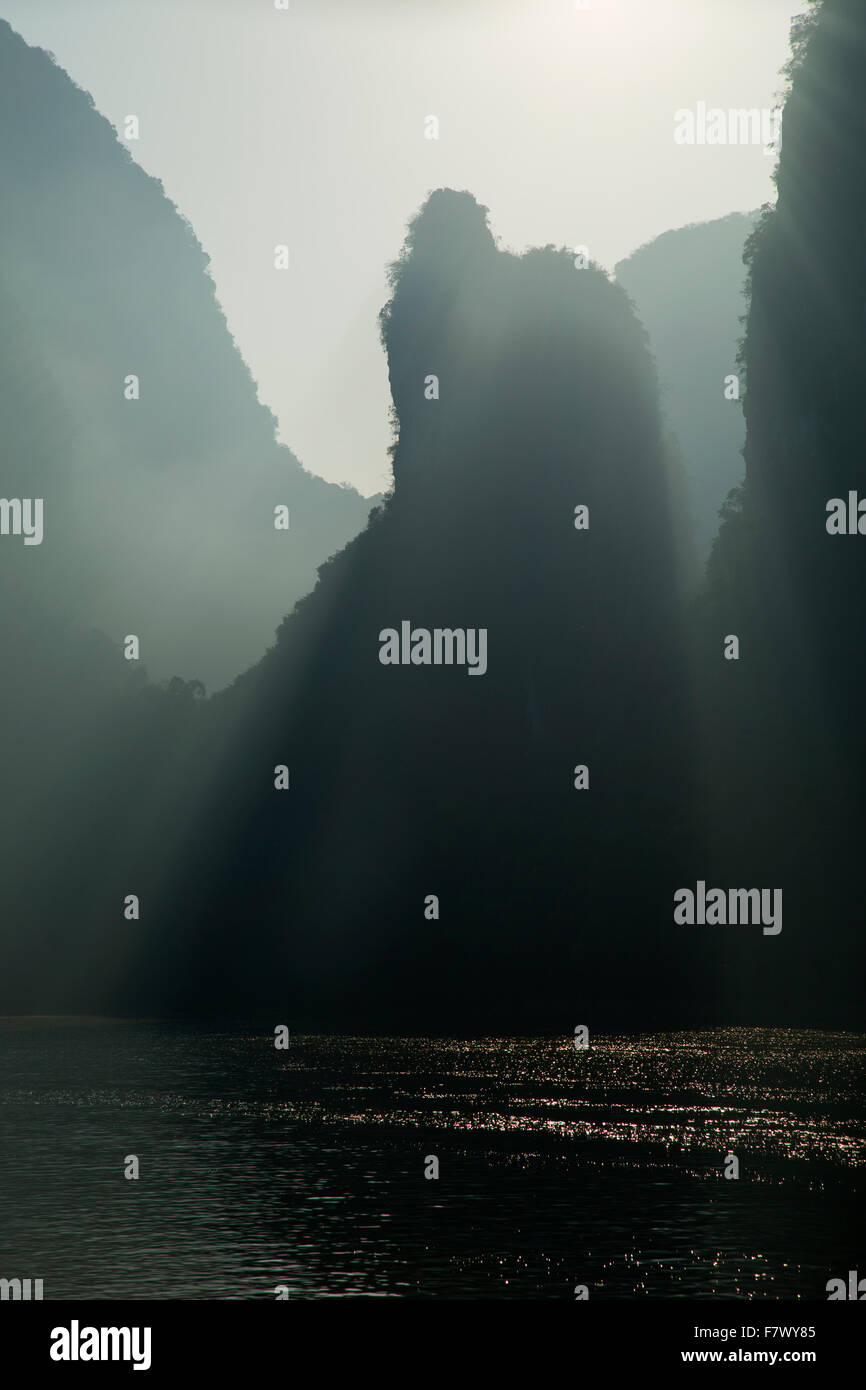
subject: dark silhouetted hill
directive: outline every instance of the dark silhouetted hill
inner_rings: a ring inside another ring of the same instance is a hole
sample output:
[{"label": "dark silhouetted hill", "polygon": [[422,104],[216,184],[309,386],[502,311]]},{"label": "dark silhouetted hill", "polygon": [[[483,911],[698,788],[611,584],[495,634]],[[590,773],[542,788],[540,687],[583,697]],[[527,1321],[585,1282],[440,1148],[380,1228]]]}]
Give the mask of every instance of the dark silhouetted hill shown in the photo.
[{"label": "dark silhouetted hill", "polygon": [[[484,211],[469,194],[438,190],[412,223],[381,321],[400,433],[393,451],[395,490],[363,532],[321,568],[318,585],[282,623],[273,649],[225,693],[203,702],[191,688],[140,693],[109,720],[105,755],[91,776],[90,832],[72,833],[79,920],[75,963],[56,985],[51,1006],[74,995],[79,1007],[227,1012],[266,1008],[312,1017],[321,1025],[378,1028],[574,1027],[573,1011],[597,1020],[662,1018],[695,970],[706,969],[706,941],[695,938],[670,957],[671,892],[690,862],[682,611],[667,485],[669,461],[647,341],[623,291],[596,267],[576,269],[571,254],[548,247],[519,258],[496,251]],[[385,665],[379,660],[384,629],[415,628],[486,632],[486,670],[473,677],[465,665]],[[52,887],[40,885],[25,906],[48,956],[59,950]],[[122,921],[126,893],[141,896],[141,923]],[[278,766],[288,767],[289,790],[274,789]],[[574,788],[577,766],[588,768],[589,790]],[[588,528],[576,529],[577,508],[587,508]],[[61,791],[72,819],[76,793]]]},{"label": "dark silhouetted hill", "polygon": [[[675,961],[670,954],[672,880],[688,859],[681,621],[655,370],[626,295],[597,268],[576,269],[571,254],[548,247],[517,258],[496,250],[480,205],[468,194],[439,189],[412,224],[381,321],[400,433],[394,451],[395,492],[362,534],[323,567],[318,586],[285,621],[268,656],[210,707],[217,724],[207,810],[162,901],[158,951],[136,975],[136,991],[168,991],[179,1007],[227,1008],[243,999],[350,1027],[575,1026],[571,1015],[621,1019],[662,1013],[705,951],[705,941],[688,941]],[[486,629],[487,673],[470,676],[465,665],[381,664],[381,633],[406,621],[414,628]],[[589,767],[590,790],[574,789],[576,765]],[[290,790],[274,790],[274,769],[288,766]],[[577,507],[588,507],[589,528],[575,529]],[[424,916],[429,894],[439,898],[439,917]]]},{"label": "dark silhouetted hill", "polygon": [[[851,0],[829,0],[794,22],[790,92],[785,107],[775,206],[767,208],[747,247],[749,310],[742,353],[746,430],[744,486],[732,496],[708,564],[708,583],[697,613],[706,728],[704,739],[705,813],[714,830],[716,867],[742,864],[744,874],[785,888],[786,950],[750,960],[733,948],[729,965],[744,990],[759,988],[789,996],[809,980],[813,999],[832,1002],[862,1024],[863,907],[862,860],[866,750],[862,716],[866,685],[866,660],[861,639],[866,599],[866,535],[829,535],[827,528],[829,500],[866,495],[866,422],[864,418],[866,270],[860,249],[866,193],[866,9]],[[739,662],[720,661],[724,633],[740,639]]]}]

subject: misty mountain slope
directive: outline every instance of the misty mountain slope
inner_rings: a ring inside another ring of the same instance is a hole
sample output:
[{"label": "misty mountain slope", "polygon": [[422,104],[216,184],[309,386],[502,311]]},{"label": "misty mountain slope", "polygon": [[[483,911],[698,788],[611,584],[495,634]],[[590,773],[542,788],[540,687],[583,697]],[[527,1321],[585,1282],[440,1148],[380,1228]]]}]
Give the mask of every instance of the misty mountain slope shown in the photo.
[{"label": "misty mountain slope", "polygon": [[[0,250],[0,392],[4,397],[2,491],[5,496],[45,496],[45,540],[27,559],[39,589],[118,642],[129,632],[140,637],[142,659],[151,677],[200,677],[211,688],[224,684],[262,654],[283,614],[315,581],[315,568],[363,527],[371,503],[352,490],[329,484],[305,471],[289,449],[275,443],[275,418],[257,399],[255,384],[226,326],[201,246],[158,182],[141,170],[87,95],[41,50],[32,48],[0,21],[0,175],[3,191]],[[65,423],[48,448],[40,437],[42,384]],[[274,530],[274,507],[290,507],[290,531]],[[20,390],[22,366],[14,361],[23,342],[28,364],[26,390]],[[126,399],[127,377],[138,377],[139,399]]]},{"label": "misty mountain slope", "polygon": [[[681,701],[681,621],[662,425],[653,362],[625,293],[598,268],[576,269],[572,254],[549,247],[517,257],[497,251],[483,210],[469,193],[434,192],[411,225],[382,323],[400,432],[394,453],[395,491],[358,537],[322,568],[318,585],[283,623],[272,651],[209,706],[210,729],[196,762],[219,773],[159,910],[160,921],[127,999],[168,995],[178,1007],[227,1007],[243,999],[360,1026],[455,1026],[509,1016],[539,1026],[577,1005],[608,1011],[638,1010],[666,931],[672,860],[689,854],[684,765],[689,730]],[[423,634],[442,628],[485,634],[484,670],[426,661]],[[383,632],[421,629],[414,660],[382,663]],[[694,940],[673,970],[665,957],[658,998],[668,997],[706,949]],[[575,765],[588,765],[591,791],[575,789]],[[440,896],[441,918],[425,918],[425,897]],[[288,768],[289,790],[275,789],[275,769]],[[588,528],[574,525],[579,507],[588,508]]]},{"label": "misty mountain slope", "polygon": [[[669,465],[652,358],[626,294],[597,267],[576,269],[572,254],[549,247],[518,257],[496,250],[484,210],[470,194],[439,189],[411,223],[381,320],[399,429],[394,451],[395,490],[358,535],[320,568],[318,584],[284,620],[266,656],[223,692],[204,702],[191,690],[133,692],[104,708],[104,747],[91,755],[86,774],[65,778],[0,891],[16,931],[4,954],[0,998],[74,1008],[140,1011],[276,1009],[326,1022],[368,1027],[562,1026],[578,1006],[595,1018],[650,1018],[681,994],[692,971],[706,971],[707,940],[687,940],[673,967],[666,951],[671,883],[681,880],[690,855],[682,604],[668,490]],[[383,661],[384,646],[407,626],[418,633],[410,660]],[[79,926],[73,948],[64,940],[58,892],[74,901]],[[141,898],[141,926],[124,926],[122,904],[130,891]],[[48,838],[54,873],[38,876]],[[578,766],[588,769],[588,788],[574,786]],[[49,956],[55,965],[46,981],[37,964]],[[442,912],[427,916],[433,894]]]},{"label": "misty mountain slope", "polygon": [[741,452],[746,434],[741,402],[746,384],[739,382],[740,401],[725,399],[725,377],[738,373],[737,353],[744,327],[746,270],[742,260],[746,241],[757,221],[758,213],[733,213],[720,219],[665,232],[615,265],[616,278],[630,296],[647,331],[659,373],[663,409],[681,447],[695,529],[697,559],[702,567],[719,528],[719,512],[729,491],[742,483],[744,468]]}]

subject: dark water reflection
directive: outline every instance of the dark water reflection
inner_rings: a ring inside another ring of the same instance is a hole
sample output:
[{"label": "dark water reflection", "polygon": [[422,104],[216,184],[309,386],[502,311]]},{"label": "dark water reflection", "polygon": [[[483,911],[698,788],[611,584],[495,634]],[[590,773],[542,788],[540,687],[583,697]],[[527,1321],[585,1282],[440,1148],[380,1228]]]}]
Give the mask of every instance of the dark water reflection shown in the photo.
[{"label": "dark water reflection", "polygon": [[[824,1298],[826,1280],[866,1266],[862,1241],[866,1164],[863,1092],[866,1039],[863,1035],[740,1029],[597,1040],[579,1053],[569,1039],[406,1040],[300,1037],[278,1052],[267,1028],[208,1028],[148,1023],[8,1021],[0,1025],[0,1277],[43,1278],[46,1298],[273,1298],[276,1284],[302,1297],[361,1296],[572,1298],[575,1283],[588,1284],[591,1297]],[[741,1160],[739,1181],[722,1177],[728,1148]],[[141,1164],[138,1182],[123,1177],[124,1159],[134,1153]],[[440,1159],[439,1181],[424,1179],[426,1155]]]}]

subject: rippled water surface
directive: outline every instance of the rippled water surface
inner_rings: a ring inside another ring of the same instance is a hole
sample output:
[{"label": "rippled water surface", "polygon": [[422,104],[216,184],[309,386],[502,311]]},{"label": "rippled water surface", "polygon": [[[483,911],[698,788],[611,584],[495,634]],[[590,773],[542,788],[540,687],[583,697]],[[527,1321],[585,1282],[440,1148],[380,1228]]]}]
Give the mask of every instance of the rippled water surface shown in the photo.
[{"label": "rippled water surface", "polygon": [[[208,1028],[145,1022],[5,1020],[0,1029],[0,1277],[43,1278],[46,1298],[273,1298],[277,1284],[302,1297],[365,1295],[482,1298],[573,1298],[575,1284],[587,1284],[592,1298],[826,1298],[825,1282],[864,1265],[866,1035],[743,1029],[600,1038],[579,1052],[570,1039],[384,1039],[300,1036],[279,1052],[266,1028]],[[740,1161],[739,1180],[724,1179],[725,1154],[731,1149]],[[125,1159],[138,1156],[140,1179],[124,1179]],[[439,1161],[438,1180],[424,1178],[431,1155]]]}]

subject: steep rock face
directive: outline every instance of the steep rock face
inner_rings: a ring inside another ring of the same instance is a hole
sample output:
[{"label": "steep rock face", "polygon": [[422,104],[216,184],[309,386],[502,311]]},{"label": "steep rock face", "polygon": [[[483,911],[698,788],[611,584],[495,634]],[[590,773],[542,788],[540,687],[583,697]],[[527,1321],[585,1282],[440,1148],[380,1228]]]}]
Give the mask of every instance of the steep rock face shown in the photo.
[{"label": "steep rock face", "polygon": [[[137,165],[89,98],[43,51],[32,48],[0,21],[0,179],[4,193],[0,232],[0,393],[2,397],[2,495],[44,497],[45,539],[25,560],[38,592],[119,641],[129,632],[140,636],[143,661],[153,679],[179,674],[218,689],[260,656],[282,615],[315,583],[315,568],[363,527],[371,503],[350,489],[331,485],[306,472],[288,449],[275,443],[275,417],[258,402],[255,385],[225,323],[201,246],[160,185]],[[274,530],[274,507],[290,507],[290,532]],[[0,564],[22,566],[20,548],[5,546]],[[139,399],[128,399],[127,377],[137,376]]]},{"label": "steep rock face", "polygon": [[[726,514],[708,563],[708,585],[698,610],[706,736],[706,812],[716,828],[716,865],[785,888],[785,942],[769,956],[752,956],[734,942],[729,964],[745,999],[801,991],[803,979],[812,983],[803,1007],[813,1018],[863,1017],[856,999],[862,965],[862,842],[866,826],[863,799],[866,753],[862,716],[866,678],[862,633],[866,587],[866,536],[848,533],[849,495],[866,498],[866,419],[864,415],[866,274],[861,249],[866,161],[866,10],[850,0],[828,0],[795,22],[775,205],[765,211],[747,247],[749,307],[742,353],[745,382],[745,481]],[[719,662],[723,634],[736,634],[741,647],[738,662]],[[839,510],[845,519],[838,535],[826,525]]]},{"label": "steep rock face", "polygon": [[737,614],[764,674],[782,691],[796,682],[804,709],[811,699],[830,701],[823,713],[847,720],[857,706],[850,683],[861,691],[864,675],[862,647],[850,641],[851,628],[861,624],[866,556],[856,535],[834,534],[827,527],[831,499],[841,499],[847,514],[849,493],[866,496],[866,423],[862,402],[866,357],[863,333],[866,275],[858,247],[864,200],[866,113],[859,95],[866,72],[866,13],[848,0],[826,0],[800,27],[784,121],[776,206],[766,211],[748,245],[749,309],[742,354],[746,385],[744,408],[747,427],[745,487],[721,532],[710,561],[711,594],[732,622]]},{"label": "steep rock face", "polygon": [[756,225],[758,213],[734,213],[717,220],[664,232],[615,266],[616,281],[626,289],[647,332],[658,369],[663,410],[680,446],[695,531],[695,560],[702,569],[719,526],[719,513],[730,490],[743,483],[745,426],[741,401],[725,398],[725,378],[738,373],[737,359],[746,307],[744,252],[746,241]]},{"label": "steep rock face", "polygon": [[[866,12],[845,0],[826,0],[805,45],[784,113],[784,141],[778,175],[778,200],[755,235],[750,258],[751,299],[744,354],[748,388],[745,405],[748,433],[746,447],[747,483],[752,519],[776,533],[780,562],[806,579],[803,598],[814,626],[814,640],[835,642],[836,627],[830,605],[863,599],[864,553],[860,546],[827,536],[827,501],[853,490],[866,495],[866,420],[863,409],[863,384],[866,377],[866,276],[860,243],[864,206],[866,112],[861,97],[866,68]],[[840,656],[847,642],[842,633]]]},{"label": "steep rock face", "polygon": [[[136,979],[142,989],[177,985],[182,1001],[228,1005],[244,997],[358,1025],[465,1027],[480,1020],[549,1025],[590,988],[598,1008],[625,1017],[638,996],[655,1008],[646,971],[668,926],[672,855],[688,853],[673,821],[686,818],[678,743],[685,746],[676,585],[655,374],[643,334],[624,293],[597,268],[576,269],[571,255],[548,247],[517,258],[495,250],[483,210],[469,194],[438,190],[413,222],[382,321],[399,424],[393,495],[361,534],[322,569],[318,586],[286,621],[266,658],[213,704],[220,774],[209,787],[209,809],[176,870],[156,953]],[[435,663],[436,630],[447,628],[485,642],[484,670],[470,675],[470,660]],[[406,623],[411,634],[409,660],[382,661]],[[588,765],[591,791],[574,788],[576,764]],[[275,790],[274,769],[288,768],[289,790]],[[424,916],[428,896],[440,898],[440,916]],[[680,978],[664,963],[667,990]],[[589,526],[574,526],[582,506]]]}]

